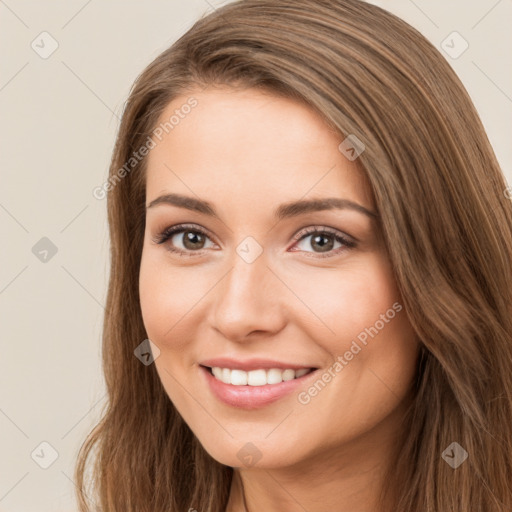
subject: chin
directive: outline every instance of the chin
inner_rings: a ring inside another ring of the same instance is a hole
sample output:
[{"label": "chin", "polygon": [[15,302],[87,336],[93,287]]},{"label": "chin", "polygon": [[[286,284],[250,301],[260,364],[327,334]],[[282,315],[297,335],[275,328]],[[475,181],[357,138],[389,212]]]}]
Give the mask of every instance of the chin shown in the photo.
[{"label": "chin", "polygon": [[288,439],[287,443],[282,436],[276,436],[272,439],[266,439],[262,436],[254,436],[251,441],[251,435],[244,436],[243,440],[235,438],[229,440],[225,439],[221,442],[210,439],[205,442],[203,439],[199,439],[200,443],[210,456],[220,463],[235,468],[242,468],[273,469],[295,465],[307,458],[307,454],[304,450],[304,446],[299,452],[297,441]]}]

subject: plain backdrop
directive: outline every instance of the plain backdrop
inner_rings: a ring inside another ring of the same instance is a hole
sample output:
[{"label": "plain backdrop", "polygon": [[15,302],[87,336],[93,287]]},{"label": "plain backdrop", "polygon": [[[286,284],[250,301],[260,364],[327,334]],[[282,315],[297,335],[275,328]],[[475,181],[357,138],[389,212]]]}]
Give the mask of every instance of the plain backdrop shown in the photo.
[{"label": "plain backdrop", "polygon": [[[2,243],[0,273],[1,338],[0,371],[0,512],[75,512],[73,470],[78,447],[96,421],[105,397],[100,356],[101,332],[109,264],[105,200],[94,199],[91,191],[105,181],[119,119],[131,84],[144,67],[188,29],[198,17],[222,4],[211,0],[166,0],[134,1],[68,0],[42,1],[0,0],[0,130],[1,163],[0,216]],[[508,181],[512,183],[511,115],[512,101],[511,42],[512,1],[508,0],[382,0],[374,2],[408,21],[437,46],[456,71],[474,100]],[[443,52],[447,40],[452,55]]]}]

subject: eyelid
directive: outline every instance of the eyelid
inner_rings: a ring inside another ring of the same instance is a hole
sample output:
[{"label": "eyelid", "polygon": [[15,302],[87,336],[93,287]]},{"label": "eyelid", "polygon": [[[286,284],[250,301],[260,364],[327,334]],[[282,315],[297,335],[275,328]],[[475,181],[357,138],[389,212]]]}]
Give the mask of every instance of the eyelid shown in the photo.
[{"label": "eyelid", "polygon": [[357,239],[335,228],[323,225],[313,225],[302,229],[297,232],[292,238],[294,241],[298,241],[305,237],[314,233],[326,233],[344,238],[348,242],[354,243],[359,241]]},{"label": "eyelid", "polygon": [[[188,223],[182,223],[184,224],[179,224],[168,226],[158,232],[152,239],[153,243],[159,244],[163,243],[169,238],[175,234],[187,230],[196,231],[208,237],[213,241],[215,237],[205,228],[196,224]],[[194,252],[200,252],[199,250]]]}]

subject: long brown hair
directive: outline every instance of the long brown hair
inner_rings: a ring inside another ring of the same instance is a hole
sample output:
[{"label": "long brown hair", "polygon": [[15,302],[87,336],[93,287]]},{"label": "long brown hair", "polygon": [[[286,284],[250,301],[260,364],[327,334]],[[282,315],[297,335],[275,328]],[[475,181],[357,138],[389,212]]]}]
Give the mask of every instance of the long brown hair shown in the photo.
[{"label": "long brown hair", "polygon": [[[404,433],[388,484],[398,489],[395,512],[511,512],[512,500],[512,205],[505,192],[507,185],[476,110],[459,79],[437,49],[407,23],[376,6],[357,0],[242,0],[228,4],[199,20],[191,29],[152,62],[136,80],[125,107],[111,163],[108,193],[108,216],[111,244],[111,266],[103,334],[103,367],[109,399],[101,420],[81,446],[75,473],[81,512],[97,508],[110,512],[182,512],[194,508],[201,512],[224,512],[234,469],[218,463],[206,453],[167,397],[153,365],[142,365],[133,351],[147,337],[142,320],[137,289],[145,223],[145,158],[128,168],[124,165],[148,140],[165,106],[178,95],[218,84],[239,88],[257,87],[308,103],[342,136],[354,135],[366,145],[358,160],[370,181],[381,222],[382,232],[407,314],[422,345],[412,405],[403,423]],[[467,451],[468,459],[455,470],[441,455],[455,441]],[[95,461],[87,478],[88,461],[94,453]]]}]

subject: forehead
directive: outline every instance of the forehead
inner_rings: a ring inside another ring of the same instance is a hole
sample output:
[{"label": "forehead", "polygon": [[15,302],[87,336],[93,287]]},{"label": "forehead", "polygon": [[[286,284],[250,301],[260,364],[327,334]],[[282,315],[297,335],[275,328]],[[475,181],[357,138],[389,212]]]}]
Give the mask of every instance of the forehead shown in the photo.
[{"label": "forehead", "polygon": [[308,197],[335,195],[360,202],[371,209],[373,203],[368,183],[361,169],[342,155],[338,147],[345,137],[333,131],[314,110],[299,102],[253,89],[241,90],[226,89],[208,89],[175,98],[165,109],[157,124],[168,127],[159,139],[153,137],[156,145],[148,155],[146,197],[150,199],[166,191],[193,193],[201,197],[218,198],[218,203],[244,201],[271,207],[277,202]]}]

